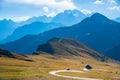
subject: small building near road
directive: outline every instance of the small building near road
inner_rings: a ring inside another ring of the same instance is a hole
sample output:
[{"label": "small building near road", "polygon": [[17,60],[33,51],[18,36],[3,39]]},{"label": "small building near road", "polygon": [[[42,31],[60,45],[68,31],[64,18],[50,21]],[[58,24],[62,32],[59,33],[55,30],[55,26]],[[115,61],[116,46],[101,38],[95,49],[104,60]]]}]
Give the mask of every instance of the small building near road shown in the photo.
[{"label": "small building near road", "polygon": [[84,70],[87,71],[93,68],[88,64],[84,67],[83,71]]}]

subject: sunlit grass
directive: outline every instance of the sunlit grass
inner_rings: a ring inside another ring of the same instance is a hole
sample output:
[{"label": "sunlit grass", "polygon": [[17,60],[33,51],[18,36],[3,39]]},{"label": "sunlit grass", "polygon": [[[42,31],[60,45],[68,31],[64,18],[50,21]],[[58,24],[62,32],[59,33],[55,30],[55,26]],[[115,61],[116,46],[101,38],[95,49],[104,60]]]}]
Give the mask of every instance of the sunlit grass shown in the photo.
[{"label": "sunlit grass", "polygon": [[119,74],[116,74],[111,72],[99,71],[88,71],[83,73],[79,73],[67,72],[63,72],[57,73],[61,75],[71,76],[80,77],[93,78],[97,78],[105,80],[110,80],[117,76],[119,76],[120,78]]},{"label": "sunlit grass", "polygon": [[[70,57],[66,58],[60,57],[54,57],[50,55],[40,55],[38,56],[28,56],[35,62],[29,62],[21,60],[14,59],[10,58],[2,58],[1,56],[0,61],[0,80],[74,80],[72,79],[68,79],[60,77],[53,76],[48,74],[48,72],[55,70],[60,70],[68,68],[75,70],[82,70],[86,64],[90,64],[93,68],[105,69],[110,70],[113,72],[111,73],[107,73],[96,71],[91,71],[88,73],[81,74],[80,72],[80,74],[76,73],[72,74],[74,73],[58,73],[61,74],[75,76],[79,77],[77,76],[89,77],[93,78],[95,77],[93,76],[97,76],[95,78],[101,78],[108,80],[112,78],[108,76],[117,77],[120,72],[120,70],[119,72],[120,67],[115,65],[111,65],[107,63],[103,63],[96,61],[95,61],[91,59],[87,59],[76,57]],[[118,72],[117,74],[115,73]]]}]

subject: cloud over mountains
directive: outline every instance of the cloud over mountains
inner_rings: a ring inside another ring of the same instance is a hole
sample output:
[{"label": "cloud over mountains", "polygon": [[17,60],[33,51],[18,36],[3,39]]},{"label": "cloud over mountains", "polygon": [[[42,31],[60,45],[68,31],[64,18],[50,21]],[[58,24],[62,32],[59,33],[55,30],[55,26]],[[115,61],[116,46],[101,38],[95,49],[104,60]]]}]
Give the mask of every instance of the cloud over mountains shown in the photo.
[{"label": "cloud over mountains", "polygon": [[[81,0],[0,0],[1,4],[0,2],[1,15],[0,19],[7,18],[11,18],[16,21],[18,18],[18,21],[26,19],[30,17],[37,16],[45,15],[50,16],[54,16],[59,13],[69,9],[70,10],[77,9],[84,13],[85,14],[89,14],[97,12],[101,13],[110,18],[114,18],[119,17],[120,11],[120,0],[83,0],[85,1]],[[112,14],[109,14],[110,13]]]}]

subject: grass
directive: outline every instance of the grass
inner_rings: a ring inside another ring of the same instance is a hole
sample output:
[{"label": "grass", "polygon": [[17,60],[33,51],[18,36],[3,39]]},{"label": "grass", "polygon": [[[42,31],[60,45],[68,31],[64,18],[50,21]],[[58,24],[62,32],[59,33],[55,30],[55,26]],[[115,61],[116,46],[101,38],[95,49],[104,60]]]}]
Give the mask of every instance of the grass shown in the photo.
[{"label": "grass", "polygon": [[[67,69],[65,68],[70,68],[76,70],[82,70],[85,65],[85,64],[89,64],[94,68],[106,69],[112,71],[111,73],[105,72],[95,71],[91,71],[87,73],[81,74],[82,73],[77,74],[79,73],[58,73],[64,75],[78,76],[87,77],[91,77],[91,78],[95,76],[95,78],[101,78],[107,80],[115,80],[112,77],[117,77],[120,75],[120,66],[112,63],[104,63],[100,62],[90,59],[86,59],[74,56],[65,58],[61,57],[56,57],[49,55],[45,55],[41,54],[43,55],[31,56],[29,54],[29,57],[35,62],[29,62],[21,60],[14,59],[10,58],[6,58],[0,57],[0,80],[74,80],[72,79],[68,79],[60,77],[53,76],[48,74],[49,71],[58,70]],[[111,77],[108,76],[113,76]],[[117,75],[116,73],[117,71]]]},{"label": "grass", "polygon": [[119,76],[120,78],[119,74],[116,74],[111,72],[97,71],[88,71],[84,73],[77,73],[67,72],[63,72],[59,73],[60,75],[73,76],[77,77],[81,77],[94,78],[99,78],[105,80],[110,80],[114,78],[115,76]]}]

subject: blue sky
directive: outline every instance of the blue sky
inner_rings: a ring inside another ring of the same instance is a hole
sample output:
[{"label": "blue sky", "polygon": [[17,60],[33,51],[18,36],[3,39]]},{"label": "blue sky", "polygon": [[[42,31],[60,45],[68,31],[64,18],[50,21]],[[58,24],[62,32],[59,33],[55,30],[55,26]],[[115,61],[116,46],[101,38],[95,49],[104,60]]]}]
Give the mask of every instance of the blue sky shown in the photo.
[{"label": "blue sky", "polygon": [[69,10],[77,9],[84,13],[85,14],[90,14],[96,12],[97,12],[101,13],[110,18],[115,18],[120,17],[120,0],[0,0],[0,19],[6,18],[9,19],[9,18],[15,20],[13,21],[18,21],[25,20],[31,17],[36,16],[46,15],[49,16],[54,16],[59,13],[65,11],[63,10],[71,9]]}]

